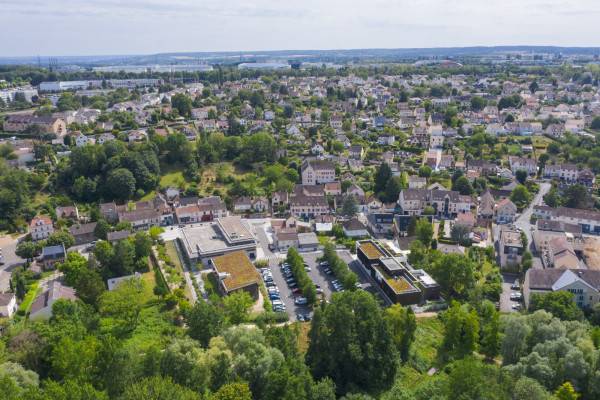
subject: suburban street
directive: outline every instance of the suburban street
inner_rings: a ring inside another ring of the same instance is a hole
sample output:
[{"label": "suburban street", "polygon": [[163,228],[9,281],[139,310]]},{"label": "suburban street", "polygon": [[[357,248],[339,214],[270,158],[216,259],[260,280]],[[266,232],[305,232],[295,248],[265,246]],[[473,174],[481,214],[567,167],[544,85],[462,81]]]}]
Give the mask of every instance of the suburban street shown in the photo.
[{"label": "suburban street", "polygon": [[0,292],[8,291],[10,287],[10,283],[11,271],[17,266],[25,262],[25,260],[17,256],[15,252],[18,242],[18,238],[7,235],[0,238],[0,249],[2,250],[3,260],[4,264],[0,265]]},{"label": "suburban street", "polygon": [[528,241],[530,247],[532,243],[531,225],[530,220],[533,210],[534,206],[541,205],[543,201],[543,197],[547,194],[551,187],[551,184],[547,182],[539,182],[539,190],[530,204],[518,217],[515,222],[515,226],[523,231],[526,234]]}]

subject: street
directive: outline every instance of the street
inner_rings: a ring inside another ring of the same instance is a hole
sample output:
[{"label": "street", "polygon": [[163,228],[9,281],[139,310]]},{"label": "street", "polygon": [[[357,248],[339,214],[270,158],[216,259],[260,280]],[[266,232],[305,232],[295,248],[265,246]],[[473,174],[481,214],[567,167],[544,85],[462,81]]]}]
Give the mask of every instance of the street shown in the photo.
[{"label": "street", "polygon": [[0,292],[7,292],[10,288],[10,279],[12,270],[17,266],[25,262],[25,260],[17,256],[15,252],[18,242],[18,238],[8,235],[0,237],[0,249],[2,250],[3,262],[4,262],[0,267]]},{"label": "street", "polygon": [[531,226],[530,220],[533,210],[534,206],[541,205],[543,201],[543,197],[547,194],[551,187],[551,184],[547,182],[539,182],[539,190],[530,204],[519,216],[516,220],[514,224],[516,227],[521,229],[525,234],[528,240],[529,246],[531,246],[532,242]]}]

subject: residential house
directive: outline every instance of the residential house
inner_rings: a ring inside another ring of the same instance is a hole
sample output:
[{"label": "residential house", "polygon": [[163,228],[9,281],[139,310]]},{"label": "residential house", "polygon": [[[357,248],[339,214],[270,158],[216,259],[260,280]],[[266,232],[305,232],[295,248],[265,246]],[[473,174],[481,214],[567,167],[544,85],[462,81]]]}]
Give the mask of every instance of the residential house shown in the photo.
[{"label": "residential house", "polygon": [[533,213],[537,218],[558,221],[563,223],[580,225],[583,234],[593,234],[600,235],[600,212],[596,211],[563,207],[553,208],[545,206],[534,206]]},{"label": "residential house", "polygon": [[90,222],[92,223],[79,224],[75,224],[69,227],[69,233],[73,236],[75,240],[75,244],[78,245],[92,242],[97,239],[94,232],[98,222]]},{"label": "residential house", "polygon": [[29,320],[48,320],[52,315],[52,305],[58,300],[68,300],[73,301],[77,300],[75,289],[64,285],[57,280],[53,280],[47,284],[48,288],[38,295],[33,302],[30,309],[29,316]]},{"label": "residential house", "polygon": [[486,190],[482,195],[480,199],[478,211],[478,217],[485,219],[490,219],[493,217],[495,209],[495,200],[489,190]]},{"label": "residential house", "polygon": [[500,236],[498,242],[498,249],[501,268],[516,268],[521,264],[523,255],[525,248],[521,236],[521,232],[510,226],[501,227]]},{"label": "residential house", "polygon": [[515,175],[518,170],[524,170],[530,175],[535,175],[537,172],[537,162],[533,159],[514,156],[509,156],[509,162],[511,170]]},{"label": "residential house", "polygon": [[325,160],[304,160],[301,167],[302,183],[305,185],[312,185],[326,183],[335,181],[335,167],[332,162]]},{"label": "residential house", "polygon": [[377,144],[381,145],[385,145],[389,146],[394,145],[395,141],[395,136],[391,135],[380,135],[377,139]]},{"label": "residential house", "polygon": [[33,241],[37,241],[47,239],[54,231],[52,220],[48,216],[40,215],[33,218],[29,225],[29,230],[31,237]]},{"label": "residential house", "polygon": [[342,227],[344,232],[345,236],[352,238],[356,238],[365,237],[369,235],[367,228],[358,218],[355,217],[343,223]]},{"label": "residential house", "polygon": [[517,212],[517,208],[515,204],[508,198],[504,198],[498,202],[495,206],[494,211],[495,219],[497,224],[506,224],[514,222]]},{"label": "residential house", "polygon": [[421,177],[416,175],[411,175],[410,177],[409,175],[408,183],[409,189],[422,189],[426,188],[427,184],[427,180],[425,177]]},{"label": "residential house", "polygon": [[12,114],[7,117],[3,125],[3,130],[7,132],[23,132],[36,128],[42,133],[54,134],[58,137],[64,136],[67,132],[67,127],[65,121],[59,118],[48,116],[37,116],[29,114]]},{"label": "residential house", "polygon": [[362,145],[353,145],[349,147],[349,157],[355,159],[362,159],[364,156],[364,149]]},{"label": "residential house", "polygon": [[567,270],[548,268],[546,269],[530,269],[526,272],[523,287],[523,296],[526,307],[530,307],[531,299],[534,294],[545,294],[560,291],[565,291],[573,294],[573,301],[581,308],[585,308],[589,309],[599,302],[600,298],[600,271],[596,270],[584,269]]},{"label": "residential house", "polygon": [[18,308],[15,293],[0,293],[0,317],[11,318],[16,312]]},{"label": "residential house", "polygon": [[75,220],[75,221],[79,220],[79,214],[77,206],[58,206],[60,207],[56,207],[55,211],[57,220],[58,219],[68,219]]},{"label": "residential house", "polygon": [[45,269],[49,269],[53,268],[55,264],[64,262],[66,257],[66,251],[63,244],[58,245],[50,246],[43,247],[42,252],[40,259]]}]

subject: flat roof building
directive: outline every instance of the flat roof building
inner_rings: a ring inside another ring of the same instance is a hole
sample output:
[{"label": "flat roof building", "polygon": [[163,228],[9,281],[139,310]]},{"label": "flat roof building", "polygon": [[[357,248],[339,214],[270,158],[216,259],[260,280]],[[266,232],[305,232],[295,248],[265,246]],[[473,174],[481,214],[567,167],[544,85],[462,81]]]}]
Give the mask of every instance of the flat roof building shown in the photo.
[{"label": "flat roof building", "polygon": [[246,252],[251,261],[256,257],[257,242],[246,221],[237,216],[228,216],[230,217],[219,218],[214,221],[182,228],[183,236],[180,240],[185,251],[185,256],[191,261],[201,262],[206,265],[211,265],[211,258],[242,250]]},{"label": "flat roof building", "polygon": [[414,270],[403,258],[393,255],[392,252],[379,242],[372,240],[358,241],[356,245],[358,259],[366,270],[379,285],[388,298],[393,302],[405,305],[420,304],[427,300],[439,297],[440,287],[424,270]]},{"label": "flat roof building", "polygon": [[211,263],[218,278],[220,290],[226,295],[242,290],[248,292],[254,299],[258,299],[258,287],[260,280],[259,274],[245,251],[240,250],[216,257],[212,258]]}]

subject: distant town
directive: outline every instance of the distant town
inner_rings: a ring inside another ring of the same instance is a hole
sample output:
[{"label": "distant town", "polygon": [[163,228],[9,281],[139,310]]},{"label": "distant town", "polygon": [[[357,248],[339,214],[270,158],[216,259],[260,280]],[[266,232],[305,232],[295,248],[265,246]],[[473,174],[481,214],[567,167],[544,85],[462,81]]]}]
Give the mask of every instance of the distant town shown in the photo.
[{"label": "distant town", "polygon": [[[384,378],[366,367],[378,363],[422,379],[455,379],[449,362],[476,355],[524,386],[531,381],[545,393],[573,390],[589,400],[599,395],[597,366],[600,281],[600,52],[544,49],[499,49],[464,55],[457,49],[443,55],[367,52],[359,57],[349,51],[292,57],[288,54],[240,55],[238,59],[221,54],[175,63],[166,56],[124,59],[119,63],[57,59],[0,66],[0,326],[9,348],[20,349],[23,331],[51,343],[31,326],[51,326],[85,312],[65,309],[67,303],[89,307],[99,327],[86,327],[88,335],[114,335],[136,354],[149,352],[147,344],[168,343],[166,338],[189,335],[203,345],[208,366],[211,351],[241,352],[226,326],[254,324],[266,330],[260,346],[284,346],[287,339],[270,337],[268,326],[297,326],[300,346],[317,385],[330,381],[339,397],[360,389],[377,397],[396,375]],[[378,361],[369,358],[369,350],[350,352],[368,379],[336,375],[343,361],[326,345],[355,329],[378,340],[378,331],[363,327],[365,319],[385,319],[385,336],[394,338],[393,352],[380,343]],[[539,352],[557,364],[589,345],[595,362],[581,354],[580,365],[544,380],[533,371]],[[249,382],[254,398],[337,398],[333,397],[266,397],[274,382],[231,371],[231,382]],[[516,350],[508,344],[521,329],[535,330],[546,324],[556,327],[556,339],[546,332],[527,340],[538,344]],[[174,378],[177,383],[202,393],[218,393],[221,384]],[[550,355],[551,340],[563,340],[571,350]],[[344,324],[333,316],[345,314],[352,303],[357,314]],[[46,368],[53,379],[63,377],[54,363]],[[568,341],[576,319],[580,341]],[[404,354],[385,365],[386,353]],[[212,327],[209,314],[225,320]],[[452,329],[463,332],[450,343]],[[158,364],[182,362],[177,356]]]}]

